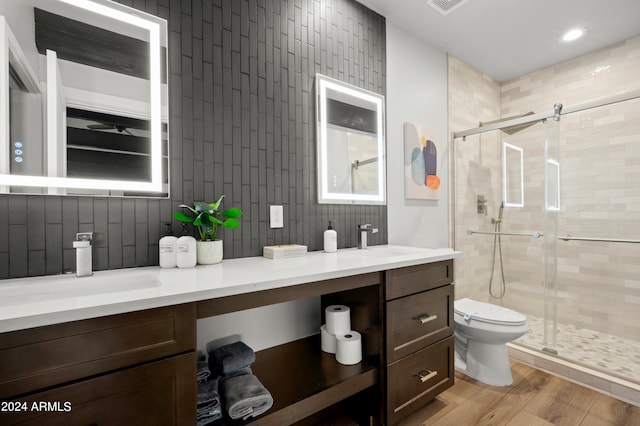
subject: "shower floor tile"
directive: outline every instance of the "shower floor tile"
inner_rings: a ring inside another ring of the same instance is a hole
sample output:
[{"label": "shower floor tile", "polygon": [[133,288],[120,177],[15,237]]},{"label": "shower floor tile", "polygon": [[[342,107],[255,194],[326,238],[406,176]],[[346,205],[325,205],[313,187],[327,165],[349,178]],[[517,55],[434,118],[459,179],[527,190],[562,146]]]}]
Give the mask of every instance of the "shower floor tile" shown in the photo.
[{"label": "shower floor tile", "polygon": [[[557,324],[557,342],[556,349],[559,357],[640,384],[640,342],[615,336],[611,336],[591,330],[570,325]],[[530,329],[528,333],[514,342],[538,350],[543,349],[544,331],[544,322],[542,318],[527,316]]]}]

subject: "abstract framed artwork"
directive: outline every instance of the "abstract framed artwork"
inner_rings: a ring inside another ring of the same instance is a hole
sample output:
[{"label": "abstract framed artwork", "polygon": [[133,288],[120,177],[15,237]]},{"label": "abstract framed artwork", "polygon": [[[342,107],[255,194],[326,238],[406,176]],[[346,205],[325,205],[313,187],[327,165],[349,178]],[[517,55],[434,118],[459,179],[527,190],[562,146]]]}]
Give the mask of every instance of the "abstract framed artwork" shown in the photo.
[{"label": "abstract framed artwork", "polygon": [[440,163],[439,143],[440,137],[439,132],[429,128],[413,123],[406,122],[404,125],[404,151],[405,185],[405,199],[434,200],[439,200],[440,178],[438,174],[441,172]]}]

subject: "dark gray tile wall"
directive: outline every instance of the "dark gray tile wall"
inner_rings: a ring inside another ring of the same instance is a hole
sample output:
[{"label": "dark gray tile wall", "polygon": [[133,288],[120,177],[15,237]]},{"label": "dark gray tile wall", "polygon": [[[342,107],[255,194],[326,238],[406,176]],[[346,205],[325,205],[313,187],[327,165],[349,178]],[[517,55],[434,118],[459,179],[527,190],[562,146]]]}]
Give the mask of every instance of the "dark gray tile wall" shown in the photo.
[{"label": "dark gray tile wall", "polygon": [[[314,78],[317,72],[382,94],[386,93],[385,19],[352,0],[118,0],[122,3],[167,19],[169,23],[171,184],[171,200],[11,195],[0,195],[0,278],[55,274],[73,269],[75,260],[72,242],[77,232],[94,231],[94,266],[96,270],[156,265],[158,261],[157,242],[163,231],[163,223],[172,221],[175,233],[179,232],[180,224],[171,217],[180,204],[200,200],[213,201],[225,193],[224,207],[238,206],[245,212],[240,230],[222,230],[225,258],[260,256],[264,245],[295,243],[306,244],[310,251],[322,250],[322,235],[329,219],[335,219],[339,248],[356,246],[356,223],[372,223],[381,230],[372,237],[372,244],[387,243],[387,211],[385,206],[318,205],[316,190]],[[284,229],[269,229],[269,205],[284,205]]]}]

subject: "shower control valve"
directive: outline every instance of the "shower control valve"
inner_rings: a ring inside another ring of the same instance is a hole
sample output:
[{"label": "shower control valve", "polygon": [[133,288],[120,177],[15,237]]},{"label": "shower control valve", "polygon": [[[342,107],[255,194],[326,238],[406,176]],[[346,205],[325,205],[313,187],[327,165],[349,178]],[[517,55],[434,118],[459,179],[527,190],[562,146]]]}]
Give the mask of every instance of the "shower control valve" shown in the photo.
[{"label": "shower control valve", "polygon": [[487,215],[487,200],[484,195],[478,195],[477,198],[477,213]]}]

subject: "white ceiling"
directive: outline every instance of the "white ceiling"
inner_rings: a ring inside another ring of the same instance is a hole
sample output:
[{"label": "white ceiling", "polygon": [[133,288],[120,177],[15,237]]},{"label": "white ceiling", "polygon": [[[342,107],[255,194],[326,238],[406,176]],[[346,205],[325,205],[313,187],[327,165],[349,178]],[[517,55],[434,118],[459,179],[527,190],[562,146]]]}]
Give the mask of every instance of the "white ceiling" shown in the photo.
[{"label": "white ceiling", "polygon": [[[386,17],[387,21],[418,37],[438,49],[452,54],[498,81],[503,82],[613,44],[640,35],[640,0],[469,0],[444,16],[427,4],[427,0],[357,0],[362,4]],[[560,42],[560,37],[568,30],[575,27],[586,28],[587,34],[573,43]]]}]

